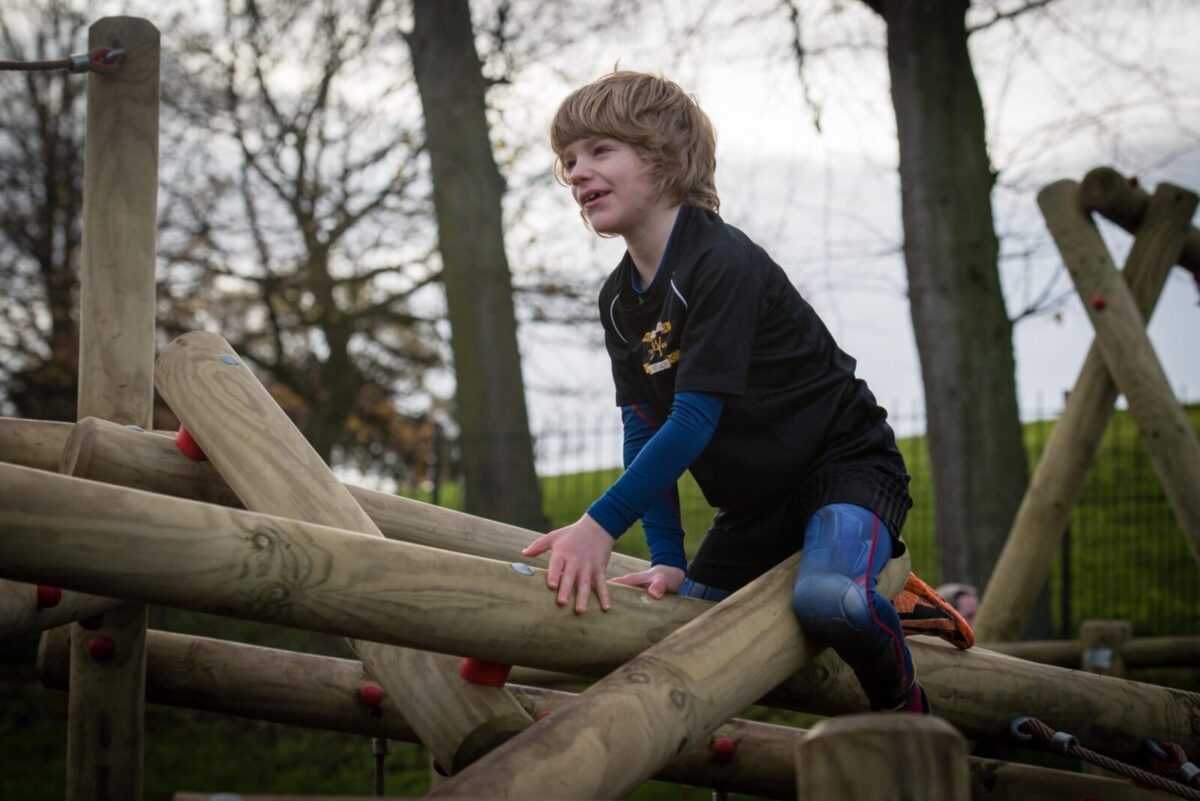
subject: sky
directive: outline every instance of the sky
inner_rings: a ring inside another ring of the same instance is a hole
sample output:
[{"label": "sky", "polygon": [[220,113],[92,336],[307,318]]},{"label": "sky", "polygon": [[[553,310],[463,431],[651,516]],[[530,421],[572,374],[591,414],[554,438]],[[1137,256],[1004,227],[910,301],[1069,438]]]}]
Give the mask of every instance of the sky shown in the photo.
[{"label": "sky", "polygon": [[[882,403],[908,416],[923,405],[920,370],[905,291],[895,125],[888,89],[883,23],[858,2],[802,3],[803,40],[811,52],[804,68],[812,102],[806,102],[795,63],[786,16],[753,24],[720,15],[753,11],[756,4],[667,4],[646,24],[599,32],[570,53],[570,63],[526,71],[500,98],[507,124],[542,133],[560,99],[571,89],[612,69],[613,65],[665,74],[695,94],[718,128],[718,173],[723,216],[768,250],[815,308]],[[1026,420],[1055,413],[1077,375],[1094,333],[1036,208],[1037,189],[1060,177],[1078,180],[1093,166],[1109,165],[1138,178],[1149,191],[1161,180],[1200,190],[1200,58],[1189,39],[1200,26],[1200,3],[1057,1],[1044,11],[974,33],[969,43],[988,121],[990,157],[1001,175],[992,199],[1002,250],[1002,280],[1011,317],[1047,288],[1063,301],[1055,312],[1024,319],[1014,329],[1019,404]],[[533,429],[546,430],[566,420],[617,419],[598,324],[588,329],[525,325],[522,346]],[[537,221],[524,220],[510,241],[510,261],[519,275],[523,263],[551,263],[558,271],[598,285],[624,252],[620,241],[600,241],[583,228],[565,190],[549,184],[533,202]],[[1200,290],[1186,270],[1174,269],[1148,329],[1175,393],[1192,400],[1200,399],[1200,363],[1194,344],[1200,332]],[[1119,267],[1132,238],[1105,222],[1100,226]],[[543,143],[524,154],[529,170],[551,162],[551,153]],[[700,34],[678,34],[708,8]],[[990,19],[990,9],[979,7],[968,18],[969,23]],[[814,107],[819,107],[820,131],[814,124]]]}]

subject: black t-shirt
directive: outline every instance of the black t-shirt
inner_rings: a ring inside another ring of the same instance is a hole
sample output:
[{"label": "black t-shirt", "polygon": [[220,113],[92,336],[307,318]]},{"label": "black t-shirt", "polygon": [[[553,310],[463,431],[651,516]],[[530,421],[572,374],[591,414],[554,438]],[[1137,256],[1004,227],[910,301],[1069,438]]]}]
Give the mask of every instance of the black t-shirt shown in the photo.
[{"label": "black t-shirt", "polygon": [[688,206],[682,210],[665,259],[649,289],[639,295],[630,288],[634,266],[627,253],[601,289],[599,304],[619,404],[648,403],[665,419],[677,390],[720,395],[726,403],[712,440],[689,469],[711,505],[730,510],[798,494],[811,496],[811,512],[830,502],[856,503],[874,511],[897,537],[910,504],[907,473],[885,414],[864,382],[854,377],[855,361],[839,349],[821,320],[764,250],[712,212]]}]

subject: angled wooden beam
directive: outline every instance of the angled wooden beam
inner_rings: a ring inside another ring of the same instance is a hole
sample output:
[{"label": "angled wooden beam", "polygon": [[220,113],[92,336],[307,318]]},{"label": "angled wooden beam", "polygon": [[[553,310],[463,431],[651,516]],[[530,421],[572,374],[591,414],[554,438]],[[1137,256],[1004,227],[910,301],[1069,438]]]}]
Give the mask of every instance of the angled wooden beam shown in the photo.
[{"label": "angled wooden beam", "polygon": [[[381,532],[223,337],[211,333],[195,332],[176,338],[161,353],[154,368],[157,389],[247,509],[355,531],[383,541]],[[447,655],[391,646],[365,640],[351,640],[350,646],[404,713],[435,757],[449,772],[460,770],[498,743],[528,726],[533,721],[504,688],[470,683],[459,675],[459,659]]]},{"label": "angled wooden beam", "polygon": [[[88,73],[80,285],[80,341],[78,417],[93,416],[150,428],[153,404],[152,374],[154,349],[160,51],[160,33],[149,21],[128,17],[101,18],[89,28],[88,48],[120,48],[124,53],[114,74]],[[73,800],[142,797],[145,608],[136,606],[110,611],[99,633],[73,626],[72,690],[68,702],[66,798]],[[104,661],[89,657],[85,642],[106,636],[113,645],[112,656]]]},{"label": "angled wooden beam", "polygon": [[[1089,350],[1078,378],[1040,459],[983,596],[973,626],[979,642],[1016,641],[1029,618],[1083,489],[1084,482],[1111,416],[1119,392],[1096,342]],[[1179,254],[1179,229],[1191,192],[1163,183],[1138,217],[1139,227],[1123,276],[1143,317],[1149,318]],[[1108,257],[1098,234],[1088,238],[1087,254],[1072,249],[1069,259]],[[1077,204],[1072,211],[1064,208],[1055,219],[1070,215],[1074,226],[1092,225],[1085,211]],[[1126,193],[1112,187],[1105,196],[1124,197]]]},{"label": "angled wooden beam", "polygon": [[[194,502],[8,465],[0,465],[0,485],[13,490],[0,496],[0,577],[23,581],[51,581],[63,587],[484,659],[593,676],[605,675],[711,606],[705,602],[672,596],[654,602],[640,589],[612,585],[613,610],[580,616],[556,606],[540,569],[526,577],[505,563],[253,513]],[[1083,744],[1119,755],[1136,752],[1143,737],[1180,743],[1186,750],[1200,749],[1200,695],[1041,665],[976,649],[963,652],[935,641],[909,640],[918,672],[936,710],[971,738],[1005,737],[1012,718],[1031,714],[1080,737]],[[782,684],[770,702],[823,715],[866,710],[866,703],[849,668],[836,659],[820,659]]]},{"label": "angled wooden beam", "polygon": [[[1128,286],[1121,279],[1092,220],[1081,208],[1078,184],[1062,180],[1043,189],[1037,199],[1096,332],[1096,342],[1110,374],[1125,397],[1140,432],[1140,440],[1148,454],[1195,559],[1200,560],[1200,440],[1177,400],[1146,332],[1145,321]],[[1162,188],[1156,192],[1170,203],[1163,212],[1163,250],[1176,259],[1191,228],[1190,221],[1200,199],[1194,194]]]},{"label": "angled wooden beam", "polygon": [[568,706],[499,747],[432,791],[429,797],[556,798],[622,798],[664,767],[678,751],[708,737],[712,731],[807,663],[822,649],[805,636],[792,610],[791,596],[800,555],[796,554],[673,633],[586,690]]}]

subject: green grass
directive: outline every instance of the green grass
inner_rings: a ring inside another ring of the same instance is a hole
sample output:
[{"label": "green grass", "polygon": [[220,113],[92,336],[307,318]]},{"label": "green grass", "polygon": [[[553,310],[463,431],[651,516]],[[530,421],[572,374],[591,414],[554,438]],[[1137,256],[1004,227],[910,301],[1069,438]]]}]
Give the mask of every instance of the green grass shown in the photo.
[{"label": "green grass", "polygon": [[[1200,604],[1199,573],[1126,413],[1119,413],[1110,425],[1093,470],[1089,474],[1083,501],[1072,518],[1073,621],[1100,616],[1133,620],[1137,635],[1200,633],[1195,610]],[[145,789],[146,801],[167,801],[176,790],[370,795],[374,785],[374,766],[369,739],[149,705],[146,720]],[[5,770],[0,771],[0,798],[59,799],[64,795],[66,694],[41,688],[33,674],[37,637],[0,642],[0,751]],[[154,610],[155,627],[313,653],[347,656],[349,652],[340,638],[175,610]],[[937,581],[928,462],[923,437],[900,441],[910,468],[916,505],[905,531],[918,574]],[[617,469],[551,476],[542,481],[545,515],[554,527],[571,522],[618,476]],[[429,785],[429,755],[419,746],[394,743],[387,761],[386,792],[391,795],[424,795]],[[712,515],[690,477],[680,485],[688,552],[694,553]],[[708,801],[711,791],[649,782],[633,798]],[[813,718],[757,707],[746,716],[791,725],[811,725]],[[1026,439],[1033,464],[1049,434],[1051,423],[1026,425]],[[617,550],[644,558],[648,557],[640,531],[622,537]],[[1196,673],[1166,672],[1139,677],[1193,686]],[[461,487],[451,484],[440,487],[442,505],[461,509]],[[1062,587],[1058,565],[1050,584],[1056,598]],[[1200,407],[1188,409],[1194,426],[1200,430]]]}]

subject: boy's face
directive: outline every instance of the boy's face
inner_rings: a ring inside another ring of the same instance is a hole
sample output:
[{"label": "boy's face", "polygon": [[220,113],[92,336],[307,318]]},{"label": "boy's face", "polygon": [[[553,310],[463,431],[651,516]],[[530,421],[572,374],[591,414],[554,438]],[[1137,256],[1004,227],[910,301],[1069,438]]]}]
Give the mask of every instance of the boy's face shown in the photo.
[{"label": "boy's face", "polygon": [[596,137],[576,141],[565,148],[562,159],[574,198],[581,208],[592,229],[598,233],[628,237],[644,224],[649,213],[667,205],[656,190],[650,170],[630,144],[611,138]]}]

